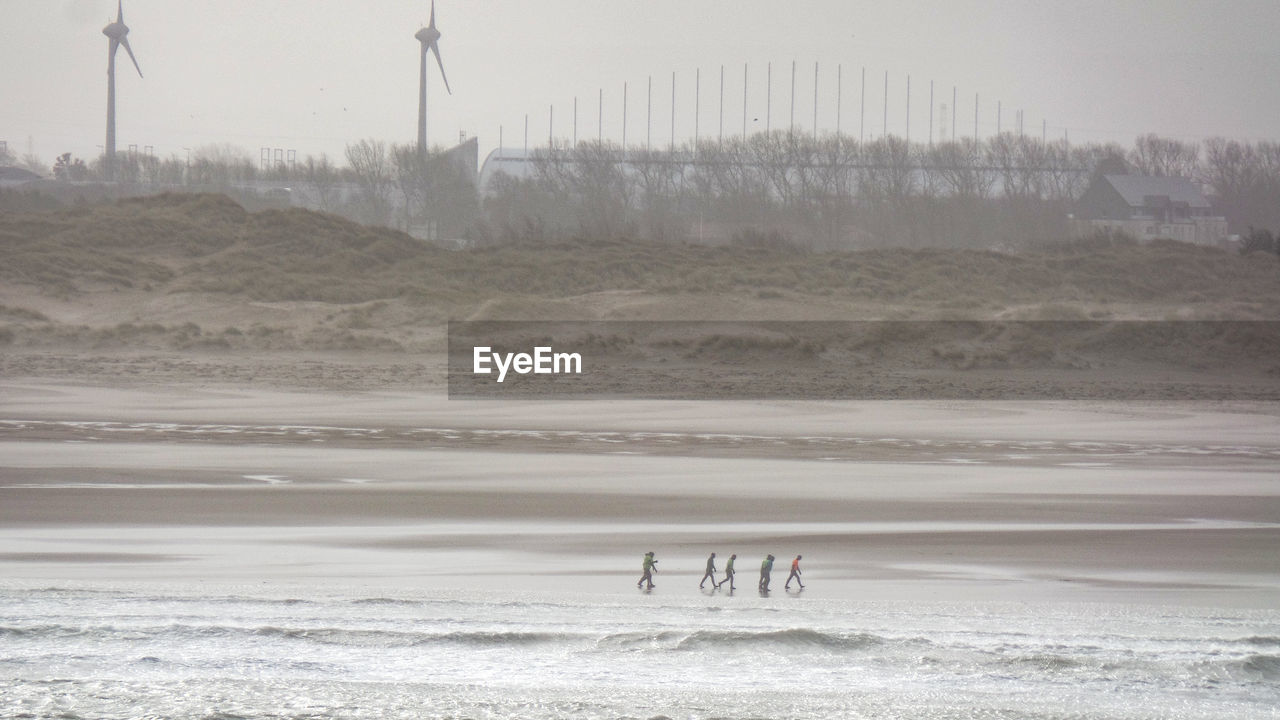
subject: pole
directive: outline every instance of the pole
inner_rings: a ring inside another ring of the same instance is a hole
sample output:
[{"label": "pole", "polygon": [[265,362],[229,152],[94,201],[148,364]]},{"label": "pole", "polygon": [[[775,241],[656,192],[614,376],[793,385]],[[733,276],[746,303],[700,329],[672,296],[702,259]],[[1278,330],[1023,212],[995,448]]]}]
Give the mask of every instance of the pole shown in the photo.
[{"label": "pole", "polygon": [[578,124],[578,99],[575,95],[573,106],[573,124],[572,143],[572,147],[576,148]]},{"label": "pole", "polygon": [[957,94],[957,87],[953,86],[952,121],[952,125],[951,142],[957,142],[956,129],[956,119],[958,115]]},{"label": "pole", "polygon": [[525,118],[524,129],[524,150],[523,154],[526,162],[528,158],[528,136],[529,116],[526,112]]},{"label": "pole", "polygon": [[697,68],[695,75],[695,124],[694,147],[694,153],[696,158],[699,142],[700,120],[700,68]]},{"label": "pole", "polygon": [[866,69],[864,65],[862,69],[861,98],[860,115],[860,123],[859,146],[863,143],[864,138],[865,120],[865,100],[866,78]]},{"label": "pole", "polygon": [[553,131],[554,109],[554,105],[551,105],[549,111],[548,140],[548,152],[553,148]]},{"label": "pole", "polygon": [[979,102],[979,95],[975,92],[975,129],[974,131],[975,151],[978,141]]},{"label": "pole", "polygon": [[724,81],[725,77],[724,68],[722,64],[720,74],[720,89],[719,112],[719,129],[718,142],[722,144],[723,140],[724,118]]},{"label": "pole", "polygon": [[837,143],[842,130],[841,122],[842,116],[842,65],[838,63],[837,70],[837,101],[836,124],[836,129]]},{"label": "pole", "polygon": [[997,136],[1001,133],[1002,127],[1002,101],[998,101],[997,106]]},{"label": "pole", "polygon": [[767,64],[766,85],[766,134],[771,133],[771,89],[772,63],[770,60]]},{"label": "pole", "polygon": [[671,112],[671,129],[670,152],[674,154],[675,119],[676,117],[676,75],[673,70],[672,77]]},{"label": "pole", "polygon": [[[105,147],[104,152],[107,180],[115,180],[115,143],[116,139],[115,116],[115,74],[114,70],[115,64],[114,60],[116,47],[113,42],[109,48],[108,77],[107,120]],[[425,100],[420,106],[425,108]]]},{"label": "pole", "polygon": [[906,112],[905,135],[905,139],[909,145],[910,139],[910,83],[910,75],[907,76],[906,93]]},{"label": "pole", "polygon": [[744,62],[744,76],[743,109],[743,133],[742,135],[745,142],[747,136],[747,108],[748,86],[747,82],[748,78],[748,64]]},{"label": "pole", "polygon": [[934,115],[933,117],[934,109],[934,81],[931,79],[930,86],[930,100],[929,123],[929,147],[933,146],[933,124]]},{"label": "pole", "polygon": [[815,61],[814,86],[814,100],[813,123],[813,135],[816,140],[817,137],[818,111],[818,95],[819,65],[817,61]]},{"label": "pole", "polygon": [[628,85],[624,80],[623,105],[622,128],[622,149],[625,157],[627,146],[627,113]]},{"label": "pole", "polygon": [[889,74],[887,69],[885,73],[884,93],[882,133],[884,137],[888,136],[887,114],[888,104],[889,78]]},{"label": "pole", "polygon": [[602,145],[603,137],[603,89],[599,88],[598,113],[598,144]]},{"label": "pole", "polygon": [[796,61],[793,60],[792,66],[791,79],[790,113],[788,135],[794,133],[795,100],[796,80]]},{"label": "pole", "polygon": [[646,152],[650,151],[651,147],[651,128],[652,106],[652,78],[651,74],[648,78],[647,103],[646,136]]}]

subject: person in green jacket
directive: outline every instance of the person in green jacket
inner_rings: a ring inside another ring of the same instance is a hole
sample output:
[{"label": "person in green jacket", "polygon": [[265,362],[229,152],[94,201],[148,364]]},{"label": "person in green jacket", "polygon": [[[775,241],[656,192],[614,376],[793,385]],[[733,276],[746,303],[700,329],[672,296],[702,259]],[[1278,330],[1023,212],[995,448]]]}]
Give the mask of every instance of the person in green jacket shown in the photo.
[{"label": "person in green jacket", "polygon": [[765,558],[761,566],[761,573],[759,583],[759,590],[762,592],[768,592],[771,579],[771,572],[774,559],[773,555],[769,554]]},{"label": "person in green jacket", "polygon": [[640,580],[637,584],[637,587],[643,587],[647,581],[647,589],[651,589],[655,586],[652,580],[652,574],[656,572],[656,565],[657,561],[654,557],[654,552],[650,551],[645,554],[642,567],[643,574]]},{"label": "person in green jacket", "polygon": [[730,589],[732,593],[735,589],[733,580],[735,574],[734,565],[736,558],[736,554],[731,554],[724,569],[725,575],[723,580],[716,584],[717,589],[727,581],[730,585]]}]

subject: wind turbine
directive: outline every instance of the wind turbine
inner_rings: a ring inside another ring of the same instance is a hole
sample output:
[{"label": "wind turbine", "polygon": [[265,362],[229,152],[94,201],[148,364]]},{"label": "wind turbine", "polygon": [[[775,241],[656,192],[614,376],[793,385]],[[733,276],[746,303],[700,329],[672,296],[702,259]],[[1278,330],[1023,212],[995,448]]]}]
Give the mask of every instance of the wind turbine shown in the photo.
[{"label": "wind turbine", "polygon": [[128,53],[141,79],[142,74],[127,39],[129,28],[123,23],[122,0],[118,0],[118,11],[116,20],[105,27],[102,31],[109,39],[107,115],[106,143],[105,148],[108,179],[114,179],[115,135],[115,57],[117,49],[122,45]]},{"label": "wind turbine", "polygon": [[419,153],[424,153],[428,150],[426,134],[427,74],[427,55],[429,50],[433,53],[440,68],[446,89],[450,95],[451,93],[443,67],[438,44],[441,33],[436,29],[434,0],[432,0],[431,12],[429,24],[414,35],[421,45],[420,63],[419,111],[418,122],[418,135],[417,144]]}]

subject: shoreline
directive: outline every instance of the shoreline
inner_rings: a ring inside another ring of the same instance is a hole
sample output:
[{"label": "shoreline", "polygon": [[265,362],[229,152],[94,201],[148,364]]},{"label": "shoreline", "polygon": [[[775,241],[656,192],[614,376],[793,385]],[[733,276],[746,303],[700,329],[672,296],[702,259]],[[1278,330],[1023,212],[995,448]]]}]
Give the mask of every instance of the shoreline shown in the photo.
[{"label": "shoreline", "polygon": [[[738,553],[745,586],[756,577],[755,556],[805,554],[807,597],[896,599],[954,595],[977,600],[1066,601],[1274,606],[1280,599],[1280,505],[1278,412],[1271,404],[1111,404],[1091,402],[751,402],[508,403],[450,401],[430,392],[300,393],[239,388],[101,387],[9,378],[0,407],[0,563],[10,580],[258,583],[398,583],[423,589],[528,587],[531,591],[575,587],[595,597],[623,590],[645,549],[659,552],[661,595],[694,590],[707,552]],[[391,437],[427,429],[431,439]]]}]

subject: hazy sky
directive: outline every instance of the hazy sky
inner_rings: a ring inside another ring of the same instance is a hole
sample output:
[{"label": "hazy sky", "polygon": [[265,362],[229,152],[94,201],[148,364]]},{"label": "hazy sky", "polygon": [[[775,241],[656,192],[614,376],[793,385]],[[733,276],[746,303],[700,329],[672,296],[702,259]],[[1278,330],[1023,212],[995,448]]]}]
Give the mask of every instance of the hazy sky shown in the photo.
[{"label": "hazy sky", "polygon": [[[648,78],[653,76],[651,142],[664,148],[672,139],[672,73],[676,73],[676,140],[690,139],[695,131],[695,72],[701,69],[699,135],[714,139],[720,132],[720,74],[724,66],[724,134],[743,132],[743,63],[748,65],[748,128],[762,130],[766,122],[766,66],[772,61],[772,128],[785,128],[791,119],[791,65],[796,62],[795,123],[808,131],[814,124],[814,65],[818,62],[818,127],[834,130],[838,118],[845,133],[884,133],[885,72],[889,72],[889,133],[907,132],[907,79],[910,75],[910,137],[929,139],[930,81],[934,81],[934,137],[940,136],[941,107],[958,87],[957,133],[974,133],[974,94],[980,95],[978,132],[994,133],[1000,101],[1003,129],[1013,129],[1021,109],[1026,133],[1082,141],[1131,141],[1146,131],[1193,140],[1219,135],[1245,139],[1280,140],[1280,1],[1107,0],[885,2],[881,0],[646,0],[438,0],[440,46],[453,94],[447,96],[433,62],[429,77],[429,133],[432,144],[453,143],[461,132],[480,138],[482,157],[502,136],[506,147],[521,147],[527,114],[531,144],[546,143],[551,106],[556,137],[572,136],[574,98],[578,99],[578,139],[597,138],[600,89],[604,88],[604,137],[621,138],[623,83],[628,85],[627,142],[645,142]],[[418,44],[412,35],[429,19],[429,0],[124,0],[129,39],[145,77],[139,78],[122,49],[117,59],[118,147],[153,145],[156,155],[184,157],[186,149],[227,142],[257,157],[264,146],[341,159],[346,144],[365,137],[408,143],[416,138]],[[61,151],[94,158],[104,142],[107,38],[100,31],[115,15],[115,0],[0,0],[0,138],[21,156],[30,148],[49,163]],[[861,114],[862,68],[866,67],[865,120]],[[842,92],[837,92],[837,65],[842,67]]]}]

